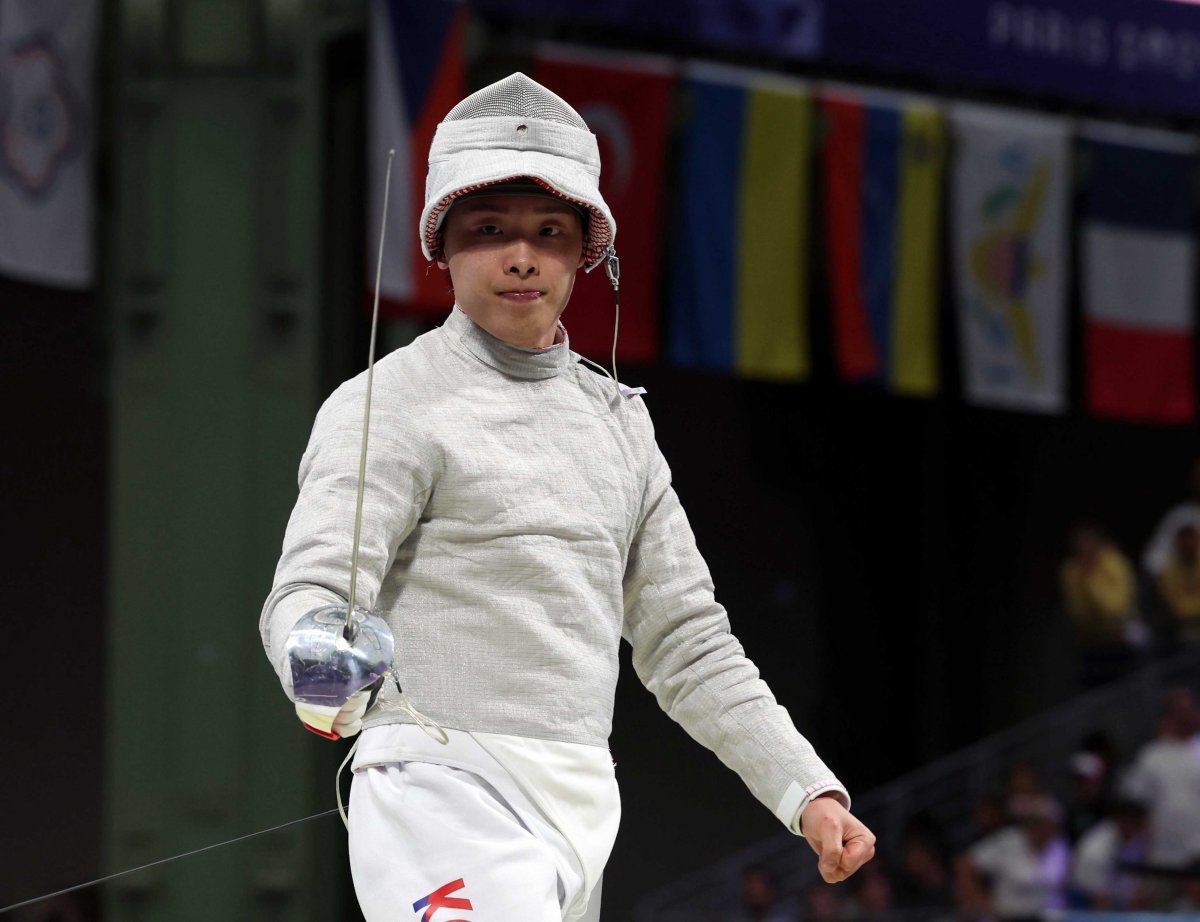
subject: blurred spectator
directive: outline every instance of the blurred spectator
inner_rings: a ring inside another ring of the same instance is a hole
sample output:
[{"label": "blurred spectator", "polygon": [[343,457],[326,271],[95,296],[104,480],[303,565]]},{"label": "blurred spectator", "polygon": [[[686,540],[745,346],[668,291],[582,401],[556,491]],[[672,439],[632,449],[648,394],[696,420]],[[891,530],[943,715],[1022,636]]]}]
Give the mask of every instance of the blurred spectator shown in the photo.
[{"label": "blurred spectator", "polygon": [[1104,758],[1094,752],[1080,751],[1071,756],[1069,771],[1071,783],[1071,791],[1066,813],[1065,832],[1069,842],[1073,845],[1093,826],[1105,818],[1108,812],[1108,766]]},{"label": "blurred spectator", "polygon": [[740,922],[796,922],[796,914],[780,907],[778,900],[778,891],[776,879],[767,868],[759,865],[751,865],[742,871],[742,912],[738,918]]},{"label": "blurred spectator", "polygon": [[841,892],[836,885],[818,881],[807,888],[804,892],[804,905],[802,917],[807,922],[840,922],[844,917],[844,902]]},{"label": "blurred spectator", "polygon": [[1174,913],[1188,913],[1194,916],[1200,909],[1200,857],[1189,864],[1188,869],[1189,873],[1182,879],[1180,887],[1180,896],[1167,909]]},{"label": "blurred spectator", "polygon": [[885,868],[880,860],[876,859],[859,870],[852,879],[852,904],[844,914],[846,918],[857,920],[880,920],[890,916],[893,911],[893,888]]},{"label": "blurred spectator", "polygon": [[1170,868],[1183,868],[1200,852],[1200,708],[1190,688],[1175,688],[1167,697],[1159,723],[1160,735],[1140,750],[1123,781],[1122,795],[1147,805],[1149,824],[1149,846],[1147,856],[1149,864]]},{"label": "blurred spectator", "polygon": [[1007,803],[1009,807],[1018,798],[1041,795],[1046,793],[1044,784],[1036,770],[1028,764],[1017,764],[1010,773],[1007,782]]},{"label": "blurred spectator", "polygon": [[1165,514],[1156,528],[1143,554],[1142,565],[1146,572],[1157,578],[1166,566],[1171,554],[1176,534],[1181,527],[1188,526],[1200,529],[1200,458],[1191,469],[1189,481],[1189,499],[1173,507]]},{"label": "blurred spectator", "polygon": [[950,869],[940,831],[932,821],[922,816],[911,819],[906,826],[903,836],[900,866],[894,878],[894,897],[897,908],[917,910],[949,910],[953,905],[953,894]]},{"label": "blurred spectator", "polygon": [[1104,730],[1094,729],[1086,734],[1080,742],[1079,747],[1080,751],[1092,753],[1100,757],[1108,768],[1108,780],[1111,786],[1112,774],[1111,768],[1116,764],[1116,751],[1112,740]]},{"label": "blurred spectator", "polygon": [[1070,882],[1070,903],[1077,908],[1104,911],[1126,911],[1138,908],[1139,877],[1121,868],[1125,865],[1145,863],[1147,844],[1146,806],[1131,800],[1123,800],[1115,806],[1110,816],[1092,827],[1078,842],[1073,860]]},{"label": "blurred spectator", "polygon": [[1071,851],[1061,832],[1062,809],[1054,799],[1044,794],[1021,794],[1008,806],[1015,825],[998,830],[977,843],[959,858],[956,870],[956,899],[962,912],[972,915],[984,914],[1004,920],[1039,919],[1044,910],[1062,909],[1065,905],[1065,891]]},{"label": "blurred spectator", "polygon": [[971,807],[970,822],[966,827],[955,830],[956,834],[950,844],[954,852],[959,852],[1008,825],[1008,819],[1005,798],[995,795],[989,795],[980,799]]},{"label": "blurred spectator", "polygon": [[1149,641],[1148,632],[1136,609],[1136,580],[1132,563],[1096,524],[1087,523],[1076,526],[1072,533],[1070,554],[1061,566],[1060,579],[1064,607],[1073,624],[1084,651],[1084,685],[1090,687],[1109,681],[1128,669],[1132,664],[1135,653]]},{"label": "blurred spectator", "polygon": [[1200,529],[1191,524],[1180,527],[1176,532],[1172,552],[1158,578],[1159,593],[1173,624],[1177,630],[1180,641],[1190,645],[1200,643]]},{"label": "blurred spectator", "polygon": [[1081,631],[1089,636],[1111,641],[1123,641],[1126,624],[1135,607],[1136,585],[1132,564],[1100,527],[1092,523],[1077,525],[1072,533],[1070,553],[1061,568],[1061,584],[1066,610]]}]

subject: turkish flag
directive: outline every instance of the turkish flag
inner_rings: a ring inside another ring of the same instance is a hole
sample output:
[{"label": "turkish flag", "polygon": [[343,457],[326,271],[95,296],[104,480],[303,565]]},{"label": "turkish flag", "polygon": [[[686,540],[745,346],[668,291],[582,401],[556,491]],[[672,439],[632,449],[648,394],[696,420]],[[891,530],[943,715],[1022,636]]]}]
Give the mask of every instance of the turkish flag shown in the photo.
[{"label": "turkish flag", "polygon": [[[652,362],[659,356],[659,267],[664,163],[671,97],[676,77],[674,67],[668,61],[643,57],[606,56],[556,47],[536,55],[533,78],[565,99],[581,116],[598,139],[601,159],[600,189],[617,223],[616,251],[620,259],[620,329],[617,353],[619,361]],[[589,274],[580,273],[563,319],[573,350],[605,365],[613,350],[614,292],[602,265]]]}]

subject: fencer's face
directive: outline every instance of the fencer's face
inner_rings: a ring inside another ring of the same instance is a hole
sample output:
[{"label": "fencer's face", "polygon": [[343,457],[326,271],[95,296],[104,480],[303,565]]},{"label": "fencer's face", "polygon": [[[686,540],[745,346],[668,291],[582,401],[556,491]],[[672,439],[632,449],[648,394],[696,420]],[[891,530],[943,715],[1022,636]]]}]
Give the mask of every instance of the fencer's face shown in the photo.
[{"label": "fencer's face", "polygon": [[559,316],[565,308],[573,289],[576,272],[583,264],[583,222],[577,210],[552,196],[502,194],[493,196],[474,196],[451,206],[442,226],[443,252],[438,265],[449,270],[457,304],[474,321],[498,339],[517,345],[539,348],[553,344]]}]

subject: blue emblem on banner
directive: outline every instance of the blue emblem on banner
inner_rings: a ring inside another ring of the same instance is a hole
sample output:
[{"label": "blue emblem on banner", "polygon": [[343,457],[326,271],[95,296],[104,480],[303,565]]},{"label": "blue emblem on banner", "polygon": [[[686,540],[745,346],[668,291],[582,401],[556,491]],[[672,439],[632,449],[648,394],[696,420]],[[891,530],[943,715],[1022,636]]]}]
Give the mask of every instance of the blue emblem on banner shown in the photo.
[{"label": "blue emblem on banner", "polygon": [[76,150],[81,133],[78,123],[79,108],[69,88],[67,73],[61,57],[48,36],[30,36],[0,51],[0,176],[31,197],[42,197],[52,188],[64,164]]}]

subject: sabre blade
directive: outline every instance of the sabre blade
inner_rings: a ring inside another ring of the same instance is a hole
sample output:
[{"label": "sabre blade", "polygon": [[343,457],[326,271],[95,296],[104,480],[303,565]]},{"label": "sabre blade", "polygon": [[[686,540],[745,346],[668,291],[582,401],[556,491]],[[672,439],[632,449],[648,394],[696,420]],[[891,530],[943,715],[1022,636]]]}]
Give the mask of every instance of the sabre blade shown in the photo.
[{"label": "sabre blade", "polygon": [[395,150],[391,149],[388,154],[382,214],[381,219],[370,338],[364,416],[358,478],[357,493],[346,622],[343,634],[347,641],[352,641],[355,633],[353,622],[356,595],[362,516],[373,380],[373,369],[379,311],[382,265],[390,188],[390,181]]}]

